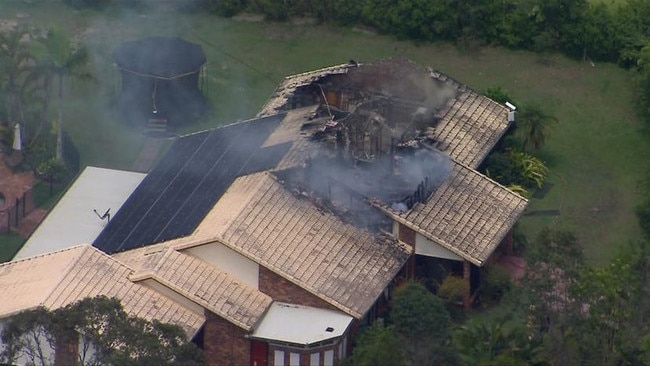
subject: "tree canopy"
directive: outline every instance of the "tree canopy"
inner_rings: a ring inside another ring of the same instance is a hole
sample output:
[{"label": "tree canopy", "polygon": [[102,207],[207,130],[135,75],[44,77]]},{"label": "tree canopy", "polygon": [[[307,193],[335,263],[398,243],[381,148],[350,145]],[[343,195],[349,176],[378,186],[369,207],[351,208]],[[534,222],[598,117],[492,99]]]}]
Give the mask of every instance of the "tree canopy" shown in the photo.
[{"label": "tree canopy", "polygon": [[117,299],[100,296],[93,298],[87,298],[59,309],[51,310],[42,307],[20,313],[12,317],[5,323],[0,336],[5,347],[0,356],[0,362],[11,363],[21,359],[33,364],[51,364],[57,344],[65,343],[78,338],[81,350],[78,356],[78,365],[195,365],[202,364],[202,353],[194,344],[188,341],[184,331],[179,326],[162,323],[156,320],[151,321],[128,315]]},{"label": "tree canopy", "polygon": [[414,365],[434,365],[443,364],[448,365],[457,363],[456,355],[450,344],[450,331],[451,321],[449,313],[445,307],[443,301],[433,294],[422,284],[416,281],[410,281],[403,284],[396,289],[390,312],[387,325],[376,324],[366,330],[358,340],[351,361],[353,365],[397,364]]}]

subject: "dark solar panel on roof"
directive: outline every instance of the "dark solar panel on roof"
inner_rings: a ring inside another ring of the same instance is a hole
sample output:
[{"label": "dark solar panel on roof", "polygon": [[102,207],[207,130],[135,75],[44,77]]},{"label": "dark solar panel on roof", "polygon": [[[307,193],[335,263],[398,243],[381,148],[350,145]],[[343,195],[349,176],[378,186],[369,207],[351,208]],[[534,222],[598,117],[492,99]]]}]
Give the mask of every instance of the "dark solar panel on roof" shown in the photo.
[{"label": "dark solar panel on roof", "polygon": [[292,143],[287,143],[265,148],[260,147],[285,116],[281,114],[235,124],[213,130],[182,137],[175,142],[167,153],[125,202],[119,211],[94,242],[94,246],[109,254],[189,235],[191,234],[212,207],[237,177],[246,174],[271,169],[276,166],[289,149]]}]

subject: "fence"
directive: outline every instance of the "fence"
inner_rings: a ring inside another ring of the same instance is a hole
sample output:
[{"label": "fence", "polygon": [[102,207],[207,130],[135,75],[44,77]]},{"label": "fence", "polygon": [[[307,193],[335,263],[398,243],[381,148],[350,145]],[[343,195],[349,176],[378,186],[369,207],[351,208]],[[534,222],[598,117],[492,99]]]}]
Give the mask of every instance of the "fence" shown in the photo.
[{"label": "fence", "polygon": [[67,167],[72,176],[75,176],[79,172],[80,166],[80,154],[77,148],[68,134],[64,132],[64,145],[63,156]]},{"label": "fence", "polygon": [[15,198],[13,202],[7,202],[4,208],[0,212],[0,233],[5,232],[9,234],[13,228],[17,228],[24,217],[34,210],[35,206],[33,191],[33,186],[19,198]]}]

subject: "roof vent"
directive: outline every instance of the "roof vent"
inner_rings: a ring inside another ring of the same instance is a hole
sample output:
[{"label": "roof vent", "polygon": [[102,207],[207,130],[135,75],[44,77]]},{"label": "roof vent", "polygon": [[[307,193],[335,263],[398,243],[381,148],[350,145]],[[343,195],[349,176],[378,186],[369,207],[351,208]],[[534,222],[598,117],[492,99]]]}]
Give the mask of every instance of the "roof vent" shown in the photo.
[{"label": "roof vent", "polygon": [[331,327],[327,327],[325,331],[328,332],[333,332],[334,330],[335,329]]}]

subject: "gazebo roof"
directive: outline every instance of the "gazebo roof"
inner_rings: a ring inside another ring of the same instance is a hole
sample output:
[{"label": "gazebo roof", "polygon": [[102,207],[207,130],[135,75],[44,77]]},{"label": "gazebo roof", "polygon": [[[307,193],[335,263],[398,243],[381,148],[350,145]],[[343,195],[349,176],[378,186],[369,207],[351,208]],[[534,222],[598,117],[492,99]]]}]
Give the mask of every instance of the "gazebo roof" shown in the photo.
[{"label": "gazebo roof", "polygon": [[153,36],[138,40],[125,42],[114,51],[113,58],[120,69],[147,77],[169,79],[183,76],[187,74],[196,72],[206,61],[206,57],[201,46],[176,37],[169,37]]}]

